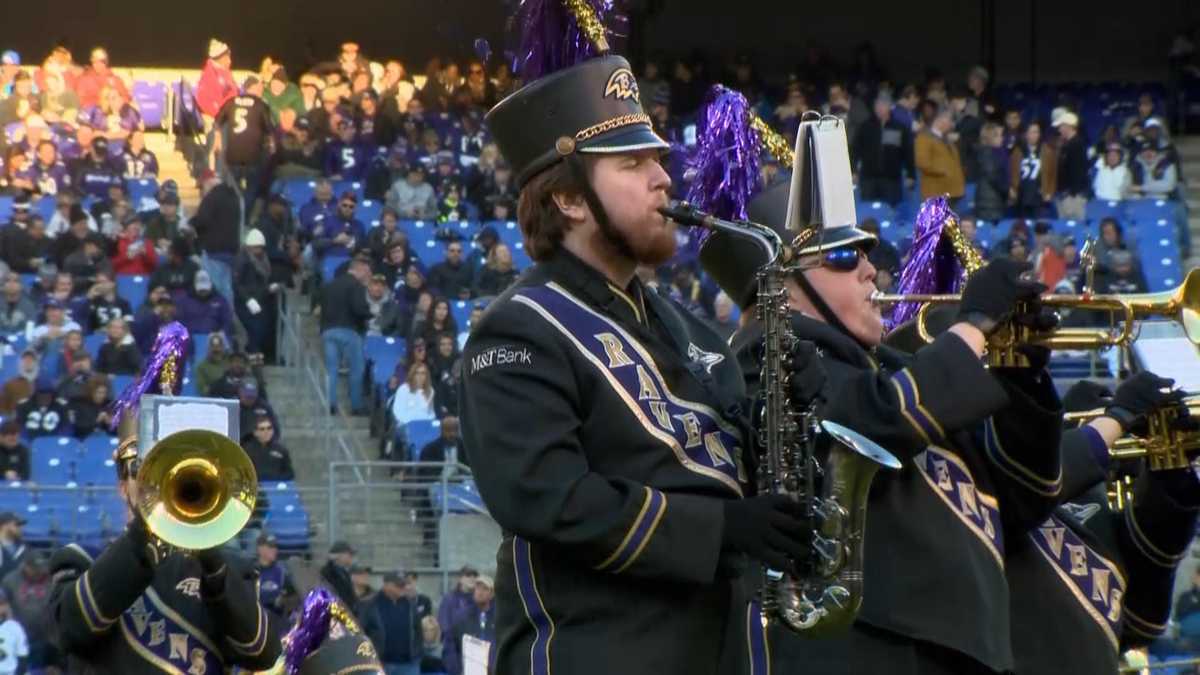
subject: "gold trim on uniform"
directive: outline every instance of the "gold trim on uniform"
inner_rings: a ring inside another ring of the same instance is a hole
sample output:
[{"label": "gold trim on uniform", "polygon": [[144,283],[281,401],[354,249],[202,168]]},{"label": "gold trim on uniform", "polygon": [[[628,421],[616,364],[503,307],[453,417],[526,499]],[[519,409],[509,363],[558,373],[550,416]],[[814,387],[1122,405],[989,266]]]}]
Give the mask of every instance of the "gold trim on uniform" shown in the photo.
[{"label": "gold trim on uniform", "polygon": [[[1141,552],[1154,564],[1166,568],[1173,568],[1186,556],[1188,548],[1177,554],[1173,554],[1163,551],[1156,546],[1144,532],[1137,521],[1132,502],[1128,502],[1125,508],[1125,518],[1133,535],[1132,539]],[[1190,549],[1190,540],[1187,545]]]},{"label": "gold trim on uniform", "polygon": [[651,127],[651,119],[648,114],[642,113],[618,116],[584,129],[578,132],[575,137],[576,142],[582,142],[601,134],[621,127],[639,124],[644,124]]}]

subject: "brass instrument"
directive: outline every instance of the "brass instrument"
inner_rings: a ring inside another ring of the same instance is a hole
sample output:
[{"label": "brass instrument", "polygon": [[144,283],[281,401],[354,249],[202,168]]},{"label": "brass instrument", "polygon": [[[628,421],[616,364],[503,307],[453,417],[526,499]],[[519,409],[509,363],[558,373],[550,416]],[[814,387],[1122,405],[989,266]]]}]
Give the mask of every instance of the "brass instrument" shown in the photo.
[{"label": "brass instrument", "polygon": [[[989,336],[987,349],[989,363],[994,366],[1027,366],[1026,358],[1015,349],[1023,345],[1034,345],[1056,350],[1088,350],[1130,346],[1136,338],[1134,321],[1151,316],[1163,316],[1179,323],[1188,339],[1194,344],[1200,345],[1200,269],[1192,269],[1181,284],[1172,290],[1155,293],[1135,294],[1050,294],[1038,299],[1043,307],[1110,311],[1121,323],[1114,329],[1062,328],[1041,332],[1011,321]],[[874,303],[888,306],[903,302],[923,303],[916,318],[918,331],[923,341],[932,342],[933,338],[926,321],[928,310],[935,304],[958,303],[961,299],[961,294],[901,295],[876,293],[871,297]]]},{"label": "brass instrument", "polygon": [[[756,480],[759,494],[783,494],[801,503],[813,532],[811,564],[805,565],[802,573],[764,569],[760,597],[766,622],[776,623],[804,636],[818,636],[846,628],[854,621],[863,599],[863,557],[867,495],[873,478],[880,466],[898,470],[901,462],[877,444],[847,428],[818,418],[813,403],[798,411],[796,402],[790,401],[787,387],[789,354],[796,339],[792,332],[785,279],[791,270],[792,251],[772,228],[754,223],[723,220],[698,211],[684,203],[675,203],[661,212],[679,224],[710,229],[756,242],[766,252],[768,262],[758,271],[757,316],[764,328],[760,394],[759,459]],[[822,462],[816,452],[816,443],[824,433],[831,439],[828,457]]]},{"label": "brass instrument", "polygon": [[[1188,397],[1176,406],[1160,408],[1147,415],[1147,432],[1143,435],[1127,435],[1117,440],[1109,449],[1110,456],[1115,460],[1144,460],[1151,471],[1181,469],[1191,466],[1189,454],[1200,450],[1200,432],[1180,429],[1177,421],[1187,417],[1200,417],[1200,397]],[[1128,499],[1132,481],[1125,477],[1115,480],[1109,487],[1109,497],[1114,507],[1121,508]],[[1064,420],[1082,425],[1105,415],[1104,407],[1091,410],[1064,414]]]}]

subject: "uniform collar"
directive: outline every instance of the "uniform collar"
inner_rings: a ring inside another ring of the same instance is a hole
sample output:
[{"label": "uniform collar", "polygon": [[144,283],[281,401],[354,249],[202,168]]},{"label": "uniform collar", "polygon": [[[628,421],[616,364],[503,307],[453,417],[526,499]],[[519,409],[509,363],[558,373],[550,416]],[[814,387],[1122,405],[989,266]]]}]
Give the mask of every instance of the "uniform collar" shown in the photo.
[{"label": "uniform collar", "polygon": [[556,254],[545,264],[552,277],[571,290],[580,293],[591,303],[602,308],[612,315],[631,325],[648,326],[649,322],[646,309],[645,290],[639,278],[635,276],[627,287],[622,289],[597,270],[566,249],[560,248]]}]

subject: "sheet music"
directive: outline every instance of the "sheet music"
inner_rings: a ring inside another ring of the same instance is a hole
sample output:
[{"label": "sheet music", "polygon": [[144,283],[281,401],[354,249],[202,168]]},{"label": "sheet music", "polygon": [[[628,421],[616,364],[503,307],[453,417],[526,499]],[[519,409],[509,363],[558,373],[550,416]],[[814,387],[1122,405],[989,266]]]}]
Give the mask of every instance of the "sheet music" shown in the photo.
[{"label": "sheet music", "polygon": [[464,635],[462,645],[463,675],[488,675],[488,665],[491,643],[468,635]]},{"label": "sheet music", "polygon": [[1186,337],[1172,337],[1149,339],[1143,338],[1134,343],[1133,349],[1140,363],[1148,370],[1161,376],[1175,379],[1176,386],[1187,392],[1200,392],[1200,352]]},{"label": "sheet music", "polygon": [[857,224],[853,179],[849,160],[848,145],[844,123],[826,118],[820,121],[813,120],[802,122],[799,129],[795,148],[792,178],[786,222],[787,230],[796,231],[815,225],[831,228]]},{"label": "sheet music", "polygon": [[230,433],[229,424],[229,415],[226,407],[214,404],[190,402],[182,403],[161,404],[157,409],[158,425],[158,440],[179,431],[196,429],[212,431],[228,437]]}]

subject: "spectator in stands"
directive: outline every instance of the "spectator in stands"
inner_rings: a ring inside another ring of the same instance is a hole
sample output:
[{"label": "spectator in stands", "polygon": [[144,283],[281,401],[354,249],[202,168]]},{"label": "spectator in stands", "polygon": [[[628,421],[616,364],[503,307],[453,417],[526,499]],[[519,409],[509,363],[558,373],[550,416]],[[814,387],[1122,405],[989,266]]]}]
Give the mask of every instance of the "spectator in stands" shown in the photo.
[{"label": "spectator in stands", "polygon": [[[461,644],[464,636],[471,636],[490,643],[495,640],[494,583],[490,576],[481,575],[477,579],[473,589],[473,605],[469,613],[457,623],[452,632],[452,641],[457,645]],[[463,675],[463,666],[459,654],[455,653],[453,658],[448,655],[445,659],[449,675]]]},{"label": "spectator in stands", "polygon": [[359,607],[364,602],[372,599],[376,592],[370,583],[371,579],[371,568],[355,564],[350,571],[355,593]]},{"label": "spectator in stands", "polygon": [[240,419],[241,439],[243,443],[255,433],[256,428],[256,420],[260,417],[265,417],[271,420],[273,429],[282,432],[275,412],[269,402],[260,396],[256,381],[252,378],[246,378],[238,388],[238,397],[240,409]]},{"label": "spectator in stands", "polygon": [[16,407],[16,418],[20,421],[23,431],[23,436],[29,440],[44,436],[56,436],[71,435],[72,431],[71,415],[66,402],[56,396],[56,388],[53,380],[44,375],[39,375],[33,396]]},{"label": "spectator in stands", "polygon": [[11,604],[6,592],[0,590],[0,644],[4,644],[4,649],[0,651],[0,675],[19,675],[25,673],[28,666],[30,652],[28,638],[24,628],[13,616]]},{"label": "spectator in stands", "polygon": [[448,240],[445,245],[445,260],[433,266],[430,271],[428,283],[433,290],[449,298],[467,299],[471,297],[472,270],[464,261],[464,243],[460,240]]},{"label": "spectator in stands", "polygon": [[332,182],[324,178],[316,180],[312,199],[301,207],[299,213],[299,219],[302,231],[310,236],[317,225],[318,217],[331,218],[336,212],[338,202],[334,200],[333,187]]},{"label": "spectator in stands", "polygon": [[225,337],[219,333],[213,333],[208,336],[208,349],[205,357],[195,366],[194,375],[198,391],[205,396],[211,395],[211,389],[224,375],[228,366],[228,361],[225,344]]},{"label": "spectator in stands", "polygon": [[424,322],[429,309],[432,305],[433,295],[425,283],[422,271],[418,264],[412,264],[404,274],[404,283],[394,290],[395,297],[400,304],[405,323],[405,335],[411,336],[419,333],[419,325]]},{"label": "spectator in stands", "polygon": [[101,91],[99,105],[87,107],[80,113],[84,123],[92,127],[97,137],[105,137],[111,141],[127,139],[132,132],[143,127],[140,113],[122,97],[120,93],[109,86]]},{"label": "spectator in stands", "polygon": [[388,392],[395,392],[407,378],[408,372],[417,364],[429,365],[430,361],[427,346],[424,338],[413,338],[408,343],[408,348],[404,358],[398,362],[394,371],[388,381],[387,386]]},{"label": "spectator in stands", "polygon": [[1178,174],[1176,165],[1160,148],[1150,143],[1144,143],[1132,164],[1132,194],[1139,197],[1159,199],[1172,199],[1178,184]]},{"label": "spectator in stands", "polygon": [[92,357],[82,346],[82,340],[79,339],[80,347],[63,348],[62,360],[59,370],[62,376],[57,389],[57,396],[70,404],[78,399],[87,398],[89,381],[95,374],[93,370]]},{"label": "spectator in stands", "polygon": [[[389,286],[394,282],[397,269],[403,267],[407,260],[408,236],[398,229],[399,215],[393,208],[385,207],[381,213],[379,225],[370,229],[367,238],[367,245],[371,252],[372,257],[378,264],[391,267],[389,278]],[[396,263],[389,263],[389,254],[393,242],[399,242],[405,255]]]},{"label": "spectator in stands", "polygon": [[267,79],[268,84],[261,97],[270,106],[274,122],[278,124],[281,111],[286,109],[294,111],[301,119],[306,111],[301,93],[298,86],[294,83],[290,82],[284,66],[277,66]]},{"label": "spectator in stands", "polygon": [[[454,416],[446,416],[440,420],[439,436],[418,450],[415,457],[415,461],[426,464],[457,464],[465,462],[465,457],[460,457],[459,451],[461,446],[460,427],[459,419]],[[444,473],[442,467],[438,466],[419,467],[413,478],[420,482],[432,483],[440,480]],[[426,508],[433,508],[426,499]],[[426,515],[432,520],[432,512]]]},{"label": "spectator in stands", "polygon": [[665,287],[664,292],[698,318],[705,318],[711,314],[711,292],[704,288],[696,274],[696,270],[692,263],[678,262],[671,270],[671,284]]},{"label": "spectator in stands", "polygon": [[407,171],[405,178],[394,183],[387,195],[387,205],[393,209],[403,218],[421,220],[431,220],[437,216],[437,206],[433,188],[425,179],[425,168],[418,162],[412,162]]},{"label": "spectator in stands", "polygon": [[35,383],[39,376],[40,367],[39,356],[35,350],[28,348],[22,352],[19,360],[17,375],[5,382],[0,391],[0,414],[7,416],[13,415],[20,403],[28,399],[33,395]]},{"label": "spectator in stands", "polygon": [[[40,551],[31,551],[21,559],[20,567],[3,578],[3,591],[11,606],[12,616],[25,632],[28,640],[28,658],[26,662],[29,670],[4,670],[0,666],[0,672],[12,674],[27,672],[56,673],[55,669],[65,665],[50,639],[54,618],[48,604],[52,581],[47,554]],[[4,636],[6,647],[10,645],[9,636]]]},{"label": "spectator in stands", "polygon": [[158,200],[159,208],[147,217],[146,228],[146,236],[154,242],[156,250],[162,258],[166,257],[169,250],[170,242],[180,235],[188,226],[187,221],[180,212],[180,200],[177,194],[169,193]]},{"label": "spectator in stands", "polygon": [[861,197],[865,200],[886,202],[894,206],[902,199],[902,183],[905,170],[911,178],[916,175],[913,163],[913,142],[911,132],[899,122],[891,118],[892,102],[889,98],[879,97],[874,104],[874,116],[861,125],[853,144],[854,151],[853,164],[856,169]]},{"label": "spectator in stands", "polygon": [[235,307],[238,318],[247,331],[247,350],[251,353],[265,353],[272,351],[270,343],[273,338],[275,322],[278,310],[276,296],[281,290],[281,285],[271,280],[271,265],[265,251],[265,238],[259,230],[250,230],[246,236],[246,246],[234,262]]},{"label": "spectator in stands", "polygon": [[38,112],[40,103],[37,95],[33,90],[33,81],[29,73],[23,70],[18,72],[13,81],[12,92],[7,98],[0,102],[0,128],[21,121]]},{"label": "spectator in stands", "polygon": [[[202,334],[221,333],[228,335],[233,333],[232,313],[228,302],[225,298],[214,292],[212,282],[207,272],[200,270],[195,275],[192,291],[178,296],[177,301],[178,320],[184,325],[193,336]],[[252,353],[258,351],[251,349]]]},{"label": "spectator in stands", "polygon": [[399,437],[395,447],[404,447],[403,432],[404,426],[409,422],[419,420],[431,420],[436,418],[434,395],[429,367],[423,364],[417,364],[408,370],[406,382],[399,387],[393,397],[390,408]]},{"label": "spectator in stands", "polygon": [[208,395],[216,398],[239,399],[242,385],[247,382],[253,382],[257,385],[260,396],[265,398],[267,395],[261,375],[257,369],[251,369],[247,355],[243,352],[233,352],[227,359],[227,365],[222,375],[211,385]]},{"label": "spectator in stands", "polygon": [[347,607],[354,610],[357,604],[356,597],[349,570],[353,567],[356,551],[347,541],[338,541],[333,543],[329,551],[330,558],[320,570],[320,577],[343,603]]},{"label": "spectator in stands", "polygon": [[1057,190],[1057,157],[1053,147],[1042,140],[1041,129],[1039,123],[1033,122],[1026,127],[1021,141],[1013,149],[1010,160],[1010,178],[1009,201],[1015,205],[1017,217],[1032,218],[1040,217],[1046,210],[1048,204]]},{"label": "spectator in stands", "polygon": [[274,159],[275,163],[274,176],[279,179],[296,178],[314,178],[320,176],[324,166],[325,151],[324,140],[319,134],[313,133],[312,123],[308,117],[299,117],[280,143]]},{"label": "spectator in stands", "polygon": [[139,214],[133,213],[126,217],[122,225],[122,232],[116,243],[116,253],[112,259],[113,270],[116,274],[127,275],[150,275],[155,269],[157,262],[157,254],[153,240],[145,236],[143,225]]},{"label": "spectator in stands", "polygon": [[859,224],[859,228],[874,235],[878,238],[878,243],[869,253],[868,258],[877,271],[877,287],[880,283],[879,276],[883,276],[882,287],[891,287],[891,281],[899,272],[901,265],[901,256],[895,245],[881,235],[879,222],[873,218],[866,218]]},{"label": "spectator in stands", "polygon": [[130,133],[125,146],[118,160],[123,178],[130,179],[157,178],[159,172],[157,156],[145,146],[144,130],[134,129]]},{"label": "spectator in stands", "polygon": [[402,337],[403,319],[399,306],[389,292],[386,276],[377,274],[372,276],[367,286],[367,301],[371,314],[367,324],[366,335]]},{"label": "spectator in stands", "polygon": [[111,320],[120,318],[130,320],[134,317],[130,303],[116,294],[116,286],[110,277],[101,272],[94,277],[94,282],[89,288],[85,297],[87,304],[87,318],[85,326],[88,333],[95,332],[104,328]]},{"label": "spectator in stands", "polygon": [[936,114],[930,126],[918,133],[914,141],[915,165],[920,178],[921,194],[923,200],[935,196],[948,195],[951,201],[951,208],[957,209],[957,203],[965,193],[965,179],[957,145],[949,136],[953,127],[952,114],[947,110],[942,110]]},{"label": "spectator in stands", "polygon": [[363,623],[363,630],[374,644],[385,671],[391,675],[418,675],[423,652],[420,620],[414,603],[407,592],[407,581],[398,573],[393,572],[384,575],[382,590],[370,601],[364,604],[359,613]]},{"label": "spectator in stands", "polygon": [[157,267],[149,281],[150,289],[161,287],[174,294],[186,293],[193,285],[197,272],[201,271],[199,266],[191,259],[191,247],[186,238],[177,236],[171,240],[165,261]]},{"label": "spectator in stands", "polygon": [[266,205],[253,227],[263,233],[267,257],[273,261],[283,261],[287,259],[285,242],[296,238],[296,228],[292,216],[289,203],[284,196],[278,193],[273,193],[268,197]]},{"label": "spectator in stands", "polygon": [[51,255],[56,264],[65,268],[66,261],[70,256],[83,248],[85,242],[89,240],[94,241],[98,249],[105,247],[107,243],[101,235],[90,227],[95,222],[91,217],[78,203],[69,203],[69,215],[65,220],[69,221],[69,226],[67,230],[57,235]]},{"label": "spectator in stands", "polygon": [[975,200],[975,214],[980,220],[994,222],[1003,218],[1007,210],[1010,174],[1010,152],[1004,148],[1004,131],[1002,125],[989,121],[982,126],[977,162],[979,172]]},{"label": "spectator in stands", "polygon": [[95,222],[81,206],[77,212],[74,207],[78,206],[78,195],[72,190],[63,189],[56,196],[56,208],[47,226],[47,235],[55,240],[55,262],[59,261],[57,254],[58,247],[61,243],[61,236],[71,230],[71,218],[76,217],[82,218],[87,224],[87,229],[94,232],[98,229]]},{"label": "spectator in stands", "polygon": [[443,648],[442,634],[436,618],[432,616],[426,616],[421,619],[421,624],[423,644],[423,653],[420,666],[420,673],[425,674],[446,673],[446,667],[442,658]]},{"label": "spectator in stands", "polygon": [[324,174],[334,181],[361,181],[365,179],[370,158],[374,153],[374,149],[360,142],[353,120],[341,117],[336,123],[335,138],[326,145],[323,167]]},{"label": "spectator in stands", "polygon": [[438,622],[443,634],[443,657],[449,666],[451,661],[459,662],[461,656],[460,643],[456,643],[452,634],[453,628],[470,615],[475,606],[474,597],[474,588],[480,576],[477,570],[469,566],[463,566],[459,572],[454,588],[443,596],[438,613]]},{"label": "spectator in stands", "polygon": [[1150,121],[1155,119],[1155,103],[1153,95],[1147,92],[1139,96],[1136,114],[1126,119],[1122,126],[1122,135],[1130,146],[1140,145],[1145,138],[1144,132]]},{"label": "spectator in stands", "polygon": [[1133,188],[1133,175],[1131,169],[1124,160],[1124,150],[1119,143],[1111,143],[1105,147],[1103,156],[1097,159],[1094,166],[1095,174],[1092,184],[1093,191],[1097,199],[1113,201],[1120,201],[1131,195]]},{"label": "spectator in stands", "polygon": [[196,103],[207,122],[207,126],[211,127],[213,118],[215,118],[223,105],[231,98],[237,96],[238,90],[231,68],[232,60],[231,52],[228,46],[214,37],[209,43],[207,57],[196,88]]},{"label": "spectator in stands", "polygon": [[99,275],[110,279],[115,278],[115,272],[113,264],[104,254],[103,240],[98,237],[87,237],[82,241],[82,246],[63,260],[63,270],[80,283],[81,288],[88,288]]},{"label": "spectator in stands", "polygon": [[1115,250],[1109,252],[1107,258],[1108,264],[1096,278],[1097,293],[1118,294],[1144,293],[1148,291],[1148,287],[1140,268],[1136,263],[1133,253],[1127,250]]},{"label": "spectator in stands", "polygon": [[423,337],[428,345],[435,346],[439,335],[446,333],[453,335],[458,333],[456,322],[450,310],[450,301],[444,298],[437,298],[431,304],[422,321],[418,322],[414,321],[413,331],[414,335],[418,334]]},{"label": "spectator in stands", "polygon": [[90,65],[76,81],[75,90],[78,95],[80,108],[97,105],[99,103],[102,90],[107,87],[115,89],[120,95],[123,100],[130,100],[131,96],[123,80],[109,68],[109,58],[105,48],[97,47],[90,53]]},{"label": "spectator in stands", "polygon": [[30,449],[20,442],[21,426],[15,419],[9,419],[0,424],[0,470],[5,481],[26,481],[30,479]]},{"label": "spectator in stands", "polygon": [[9,272],[4,279],[3,292],[0,296],[0,334],[8,335],[24,331],[27,325],[35,321],[37,314],[36,306],[25,290],[19,276],[15,273]]},{"label": "spectator in stands", "polygon": [[486,264],[480,273],[474,289],[474,296],[498,296],[515,283],[520,272],[514,268],[511,252],[505,243],[496,243],[491,248],[487,256]]},{"label": "spectator in stands", "polygon": [[347,190],[340,195],[337,212],[324,219],[314,230],[312,243],[314,254],[321,258],[327,255],[350,255],[356,248],[357,242],[364,242],[366,227],[356,218],[357,196],[353,191]]},{"label": "spectator in stands", "polygon": [[1104,217],[1099,224],[1099,231],[1100,235],[1093,252],[1100,269],[1111,267],[1110,255],[1114,252],[1128,250],[1123,228],[1114,217]]},{"label": "spectator in stands", "polygon": [[457,393],[461,377],[461,359],[455,334],[446,332],[436,336],[435,349],[430,365],[431,374],[434,385],[434,399],[436,403],[436,413],[439,418],[458,413]]},{"label": "spectator in stands", "polygon": [[33,344],[42,351],[46,351],[52,348],[71,331],[81,331],[80,325],[74,321],[67,318],[64,304],[56,298],[51,298],[44,307],[45,322],[36,326],[32,333]]},{"label": "spectator in stands", "polygon": [[266,162],[270,154],[274,127],[268,106],[261,98],[264,84],[255,76],[251,75],[245,79],[241,94],[229,98],[220,108],[214,120],[214,153],[220,158],[218,166],[223,177],[243,194],[245,213],[250,213],[261,191]]},{"label": "spectator in stands", "polygon": [[327,396],[331,406],[331,414],[337,414],[338,388],[338,368],[344,360],[349,366],[348,380],[352,414],[359,415],[367,413],[361,393],[364,369],[363,342],[363,332],[371,314],[363,288],[370,276],[370,266],[365,260],[355,259],[349,265],[346,274],[338,276],[320,290],[320,324],[325,362],[328,378]]},{"label": "spectator in stands", "polygon": [[103,199],[107,197],[110,186],[120,185],[121,178],[109,158],[108,140],[101,136],[96,136],[91,140],[87,153],[75,166],[72,182],[76,189],[87,195]]},{"label": "spectator in stands", "polygon": [[959,154],[963,169],[965,179],[970,182],[975,182],[978,174],[978,167],[977,163],[980,131],[982,124],[977,109],[973,109],[969,91],[961,87],[956,87],[950,90],[948,101],[955,120],[954,130],[951,135],[959,146]]},{"label": "spectator in stands", "polygon": [[161,291],[157,296],[153,291],[142,308],[140,308],[135,316],[131,331],[140,350],[143,355],[149,355],[159,330],[163,326],[175,320],[177,310],[173,298],[160,287]]},{"label": "spectator in stands", "polygon": [[23,527],[27,522],[12,512],[7,511],[0,514],[0,579],[4,578],[17,568],[18,563],[27,551],[23,538]]},{"label": "spectator in stands", "polygon": [[239,249],[240,240],[241,205],[238,195],[234,188],[222,182],[210,171],[201,178],[203,197],[189,224],[196,233],[198,247],[202,255],[201,265],[210,275],[217,291],[229,299],[233,300],[231,264]]},{"label": "spectator in stands", "polygon": [[96,366],[98,372],[108,375],[137,375],[140,371],[142,363],[142,355],[129,331],[126,319],[122,316],[112,316],[105,325],[107,336],[106,342],[100,346]]},{"label": "spectator in stands", "polygon": [[[260,604],[274,614],[281,629],[288,624],[287,607],[295,603],[298,593],[287,566],[278,560],[278,542],[275,535],[264,533],[256,538],[256,549],[255,570],[259,576],[258,597]],[[278,639],[283,636],[274,636]]]},{"label": "spectator in stands", "polygon": [[40,140],[36,146],[36,159],[32,167],[34,186],[39,194],[46,195],[57,195],[60,190],[65,191],[71,187],[71,175],[66,165],[60,159],[54,142],[50,140]]},{"label": "spectator in stands", "polygon": [[76,437],[82,439],[94,433],[108,433],[111,422],[110,408],[112,404],[111,389],[109,379],[103,375],[90,375],[87,380],[87,385],[83,396],[70,401],[69,408],[73,417]]},{"label": "spectator in stands", "polygon": [[1070,112],[1065,112],[1054,121],[1054,127],[1058,132],[1060,140],[1056,152],[1058,164],[1057,169],[1057,181],[1058,195],[1056,203],[1059,218],[1074,220],[1084,220],[1087,200],[1090,192],[1090,179],[1086,143],[1078,131],[1079,122],[1077,114]]},{"label": "spectator in stands", "polygon": [[289,451],[279,442],[274,419],[268,415],[259,415],[253,418],[252,424],[249,428],[243,427],[243,436],[242,447],[251,459],[260,482],[295,481],[295,473]]},{"label": "spectator in stands", "polygon": [[42,115],[47,121],[52,123],[67,122],[75,120],[81,107],[78,96],[72,88],[68,87],[62,74],[53,72],[43,71],[44,86],[41,90],[39,97],[39,106]]}]

